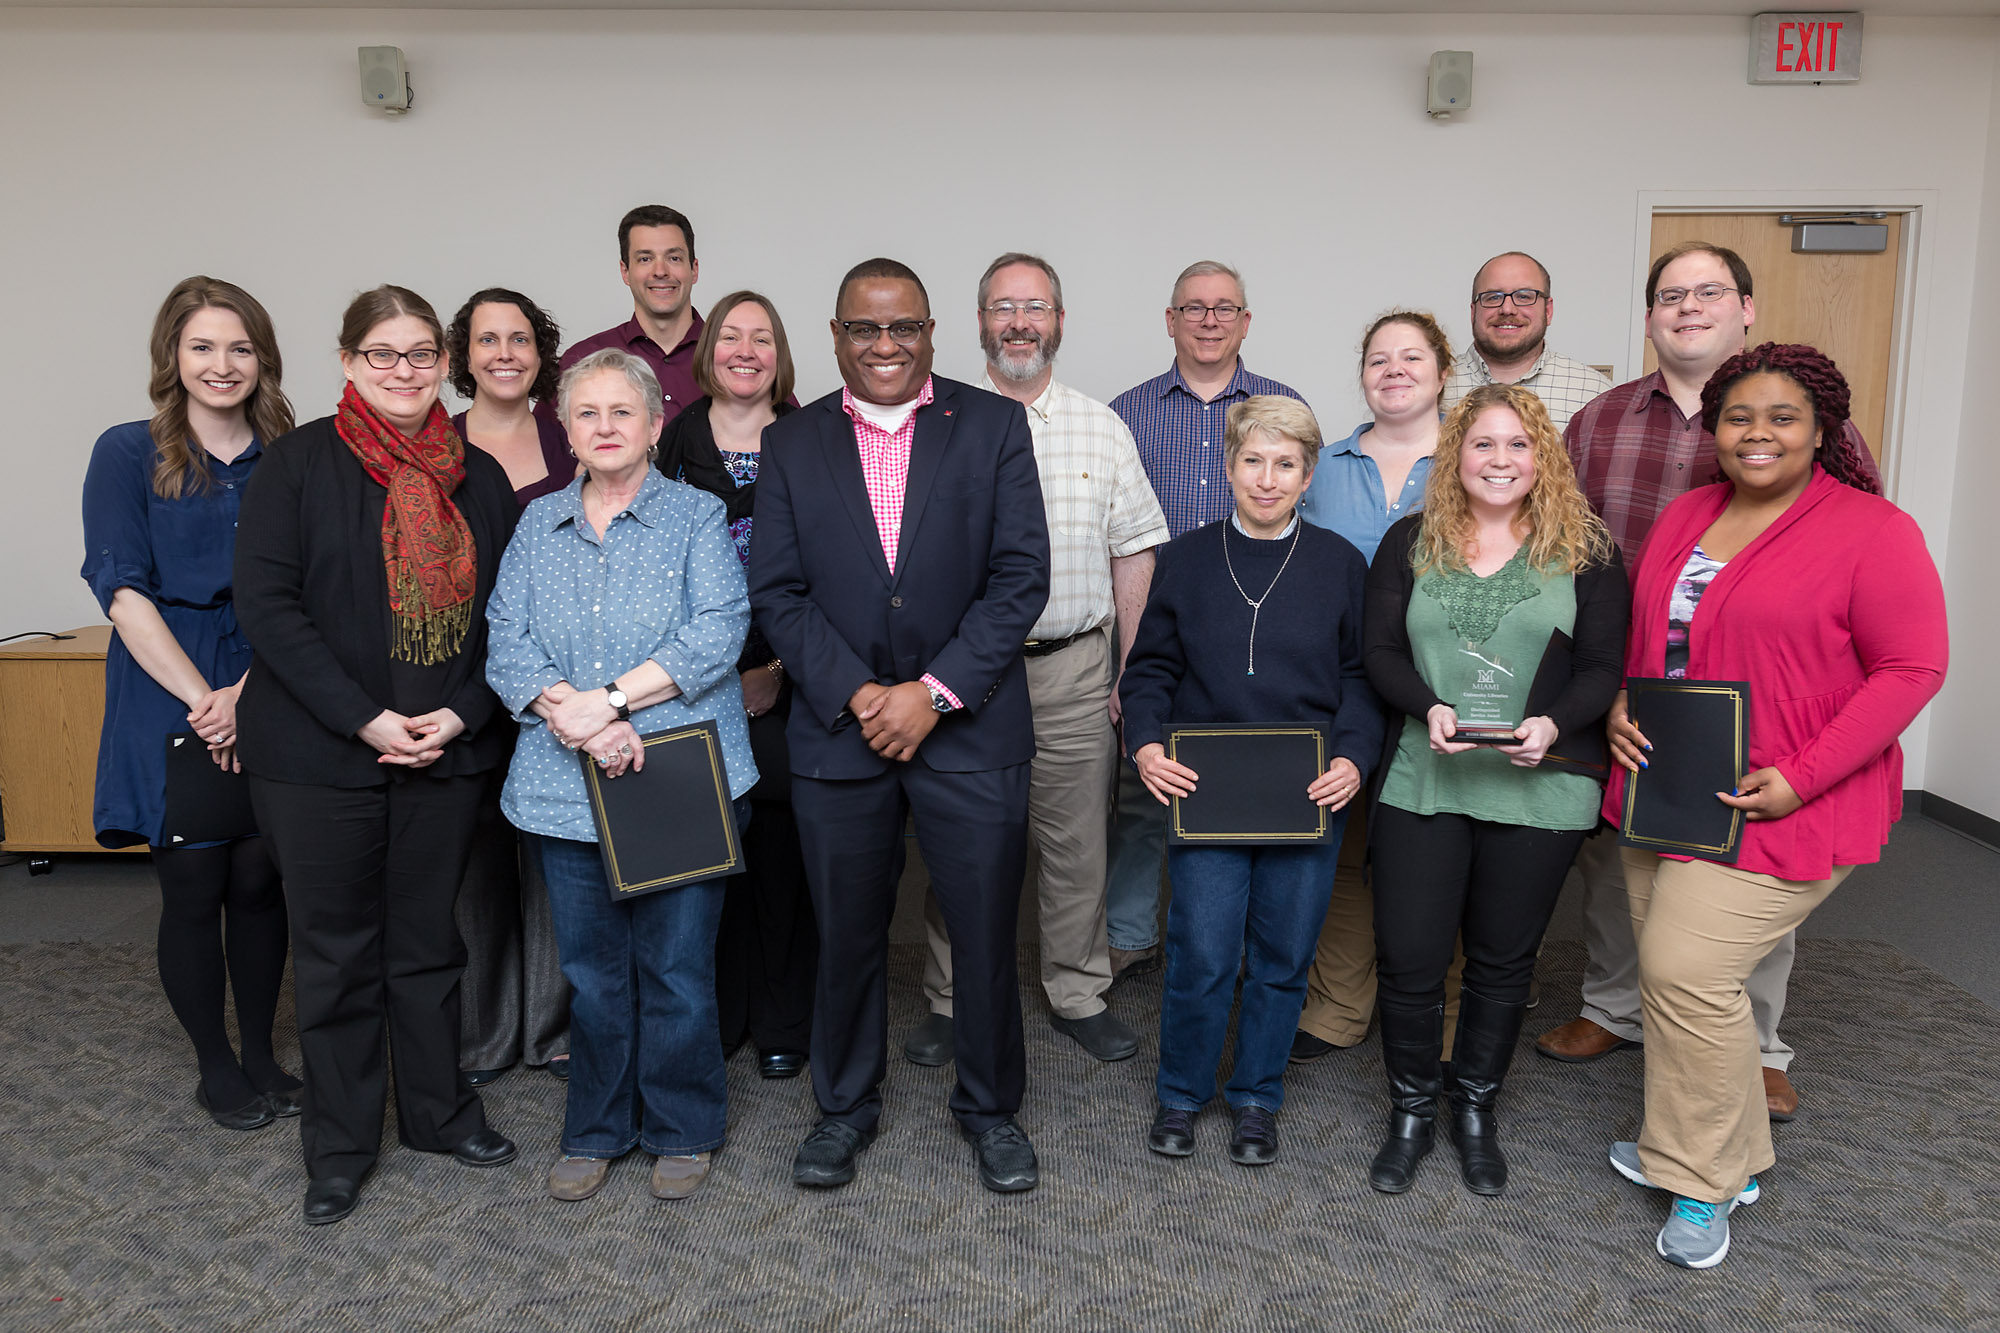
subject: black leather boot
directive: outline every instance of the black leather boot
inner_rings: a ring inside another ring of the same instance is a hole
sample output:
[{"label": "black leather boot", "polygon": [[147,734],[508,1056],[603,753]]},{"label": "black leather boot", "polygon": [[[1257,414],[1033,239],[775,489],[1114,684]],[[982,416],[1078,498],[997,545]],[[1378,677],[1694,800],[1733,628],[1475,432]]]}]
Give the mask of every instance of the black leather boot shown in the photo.
[{"label": "black leather boot", "polygon": [[1500,1195],[1507,1184],[1508,1166],[1498,1144],[1495,1103],[1513,1056],[1527,1008],[1526,1003],[1504,1004],[1483,997],[1469,988],[1463,989],[1454,1051],[1454,1075],[1449,1091],[1451,1106],[1450,1135],[1460,1156],[1462,1176],[1467,1187],[1478,1195]]},{"label": "black leather boot", "polygon": [[1373,1160],[1369,1175],[1370,1186],[1383,1193],[1398,1194],[1410,1189],[1419,1161],[1432,1150],[1440,1077],[1439,1059],[1442,1045],[1442,1005],[1419,1011],[1396,1010],[1384,1004],[1380,1009],[1385,1065],[1390,1086],[1392,1107],[1385,1141]]}]

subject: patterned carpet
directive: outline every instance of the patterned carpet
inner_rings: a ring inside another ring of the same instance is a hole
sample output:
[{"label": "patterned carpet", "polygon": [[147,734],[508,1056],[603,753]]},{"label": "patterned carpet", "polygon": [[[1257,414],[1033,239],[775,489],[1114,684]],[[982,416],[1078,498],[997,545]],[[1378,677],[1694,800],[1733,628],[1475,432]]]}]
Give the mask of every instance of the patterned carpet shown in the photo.
[{"label": "patterned carpet", "polygon": [[[391,1146],[347,1223],[308,1231],[297,1222],[302,1180],[294,1121],[241,1136],[211,1127],[192,1102],[192,1061],[161,997],[147,950],[126,946],[42,944],[0,947],[0,1009],[12,1022],[0,1059],[0,1328],[132,1329],[822,1329],[1965,1329],[2000,1325],[2000,1015],[1885,945],[1803,941],[1787,1020],[1805,1112],[1778,1132],[1781,1161],[1757,1206],[1737,1215],[1735,1249],[1722,1269],[1690,1275],[1653,1257],[1663,1201],[1612,1176],[1604,1145],[1635,1132],[1642,1060],[1626,1053],[1580,1069],[1522,1054],[1502,1108],[1515,1179],[1504,1199],[1479,1200],[1459,1186],[1454,1155],[1441,1145],[1409,1196],[1375,1196],[1363,1178],[1384,1111],[1375,1042],[1293,1072],[1278,1164],[1253,1172],[1226,1160],[1227,1115],[1209,1112],[1195,1158],[1171,1162],[1146,1152],[1159,977],[1120,987],[1115,1007],[1150,1036],[1137,1059],[1097,1066],[1030,1009],[1028,1125],[1043,1159],[1042,1186],[1025,1197],[987,1194],[943,1107],[950,1073],[893,1062],[884,1132],[850,1188],[819,1195],[789,1185],[789,1157],[813,1117],[807,1082],[760,1083],[745,1052],[731,1062],[732,1138],[705,1190],[687,1203],[655,1203],[646,1192],[650,1158],[627,1157],[594,1201],[560,1205],[540,1189],[561,1116],[561,1086],[539,1071],[516,1070],[488,1090],[491,1120],[522,1143],[521,1163],[486,1173]],[[1550,943],[1537,1031],[1573,1014],[1581,947]],[[916,947],[899,945],[895,1033],[918,1018]]]}]

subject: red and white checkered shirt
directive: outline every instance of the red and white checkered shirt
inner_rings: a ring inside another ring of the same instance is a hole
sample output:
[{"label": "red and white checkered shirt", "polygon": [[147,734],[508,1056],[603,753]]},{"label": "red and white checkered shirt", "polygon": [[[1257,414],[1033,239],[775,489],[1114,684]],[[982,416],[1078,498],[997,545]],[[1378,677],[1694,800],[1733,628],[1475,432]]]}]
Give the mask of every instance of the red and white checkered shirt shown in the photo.
[{"label": "red and white checkered shirt", "polygon": [[[893,575],[899,551],[900,526],[905,500],[917,410],[935,401],[933,381],[928,375],[909,415],[895,432],[884,431],[858,412],[850,389],[842,387],[842,408],[851,418],[865,484],[887,565]],[[927,673],[921,680],[936,687],[954,709],[962,706],[958,698],[940,681]]]}]

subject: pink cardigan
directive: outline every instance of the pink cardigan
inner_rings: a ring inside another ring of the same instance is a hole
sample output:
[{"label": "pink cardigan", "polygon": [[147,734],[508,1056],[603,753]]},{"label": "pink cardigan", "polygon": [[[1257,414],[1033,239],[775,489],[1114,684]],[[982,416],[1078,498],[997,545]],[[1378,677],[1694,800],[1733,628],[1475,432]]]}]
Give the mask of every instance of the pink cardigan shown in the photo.
[{"label": "pink cardigan", "polygon": [[[1746,822],[1738,868],[1791,880],[1824,880],[1835,866],[1874,863],[1902,806],[1902,757],[1897,738],[1943,683],[1948,655],[1946,613],[1941,583],[1916,522],[1892,504],[1817,472],[1801,498],[1718,574],[1700,601],[1690,631],[1689,678],[1749,681],[1749,770],[1775,765],[1805,803],[1784,819]],[[1729,502],[1734,488],[1726,481],[1689,491],[1669,505],[1649,535],[1634,576],[1633,619],[1626,657],[1627,676],[1663,675],[1669,599],[1692,548]],[[1614,763],[1603,811],[1614,825],[1620,818],[1626,772]],[[1656,748],[1672,744],[1672,737],[1651,736]]]}]

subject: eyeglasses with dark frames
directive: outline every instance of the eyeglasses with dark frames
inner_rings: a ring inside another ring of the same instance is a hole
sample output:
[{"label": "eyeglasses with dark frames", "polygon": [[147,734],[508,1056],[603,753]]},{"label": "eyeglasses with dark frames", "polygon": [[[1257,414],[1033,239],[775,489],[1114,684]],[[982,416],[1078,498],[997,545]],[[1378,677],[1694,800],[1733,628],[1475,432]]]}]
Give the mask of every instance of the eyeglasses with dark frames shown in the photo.
[{"label": "eyeglasses with dark frames", "polygon": [[387,348],[375,348],[363,349],[360,353],[373,368],[385,370],[393,369],[400,360],[407,360],[414,369],[426,369],[434,367],[439,363],[441,356],[439,349],[432,347],[419,347],[403,353]]},{"label": "eyeglasses with dark frames", "polygon": [[919,341],[929,321],[896,321],[886,325],[870,321],[854,320],[837,320],[838,324],[852,344],[858,347],[867,347],[877,342],[885,331],[896,344],[907,347],[914,345]]},{"label": "eyeglasses with dark frames", "polygon": [[1190,322],[1200,323],[1212,314],[1218,323],[1227,325],[1235,322],[1246,308],[1233,303],[1220,303],[1213,306],[1190,302],[1174,308],[1179,315]]},{"label": "eyeglasses with dark frames", "polygon": [[1498,308],[1510,300],[1519,309],[1532,309],[1547,297],[1547,293],[1538,289],[1524,288],[1511,291],[1487,291],[1476,293],[1473,299],[1476,305],[1486,308]]}]

